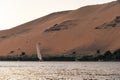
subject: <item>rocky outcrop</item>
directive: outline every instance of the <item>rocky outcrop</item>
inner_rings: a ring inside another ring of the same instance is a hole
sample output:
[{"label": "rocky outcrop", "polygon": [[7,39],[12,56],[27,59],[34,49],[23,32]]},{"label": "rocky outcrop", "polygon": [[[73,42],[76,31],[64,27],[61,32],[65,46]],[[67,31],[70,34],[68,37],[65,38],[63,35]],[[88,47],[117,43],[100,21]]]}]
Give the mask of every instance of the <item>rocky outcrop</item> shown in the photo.
[{"label": "rocky outcrop", "polygon": [[53,26],[48,29],[47,29],[43,32],[50,32],[55,31],[66,30],[72,27],[77,25],[74,20],[69,20],[62,22],[63,23],[53,25]]},{"label": "rocky outcrop", "polygon": [[120,27],[120,16],[116,16],[116,18],[112,21],[108,23],[104,23],[100,26],[99,26],[94,29],[105,29],[117,27]]}]

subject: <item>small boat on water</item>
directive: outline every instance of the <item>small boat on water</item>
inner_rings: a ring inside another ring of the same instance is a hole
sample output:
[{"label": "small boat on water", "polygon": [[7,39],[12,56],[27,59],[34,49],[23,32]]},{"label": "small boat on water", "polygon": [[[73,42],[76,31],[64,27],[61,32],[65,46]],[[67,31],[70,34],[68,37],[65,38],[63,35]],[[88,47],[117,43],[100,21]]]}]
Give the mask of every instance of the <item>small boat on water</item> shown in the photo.
[{"label": "small boat on water", "polygon": [[38,43],[36,44],[37,56],[40,61],[42,61],[42,57],[40,49],[40,43]]}]

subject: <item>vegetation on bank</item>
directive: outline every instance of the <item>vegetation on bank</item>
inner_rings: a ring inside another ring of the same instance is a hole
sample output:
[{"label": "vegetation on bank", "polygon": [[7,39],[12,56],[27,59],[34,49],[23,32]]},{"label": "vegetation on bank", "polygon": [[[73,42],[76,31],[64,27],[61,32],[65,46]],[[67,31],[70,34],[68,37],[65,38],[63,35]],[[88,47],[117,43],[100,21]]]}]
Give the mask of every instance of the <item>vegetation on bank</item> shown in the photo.
[{"label": "vegetation on bank", "polygon": [[[78,57],[72,56],[74,57],[70,57],[66,56],[68,57],[64,56],[56,57],[52,57],[42,58],[46,61],[120,61],[120,49],[117,50],[113,52],[113,53],[109,51],[107,51],[103,54],[99,54],[95,56],[93,55],[88,56]],[[97,53],[100,53],[100,50],[98,50]],[[77,53],[76,52],[76,54],[77,54]]]},{"label": "vegetation on bank", "polygon": [[84,56],[78,59],[78,61],[120,61],[120,49],[117,50],[113,52],[113,53],[109,51],[106,51],[103,55],[91,56]]},{"label": "vegetation on bank", "polygon": [[[80,57],[74,56],[68,57],[70,56],[61,56],[47,57],[43,57],[43,61],[120,61],[120,49],[117,50],[113,52],[113,53],[109,51],[107,51],[102,55],[103,54],[99,54],[95,56],[89,55],[91,56],[86,56]],[[0,60],[3,61],[39,61],[38,57],[37,56],[37,55],[28,56],[26,55],[22,55],[18,56],[13,56],[15,57],[11,56],[5,57],[0,57]],[[98,53],[100,53],[99,49],[97,52]]]},{"label": "vegetation on bank", "polygon": [[26,56],[28,55],[24,55],[22,56],[10,56],[4,57],[0,56],[0,61],[39,61],[38,57],[36,56],[38,55]]},{"label": "vegetation on bank", "polygon": [[55,57],[43,57],[43,60],[46,61],[75,61],[75,57],[71,57],[59,56],[60,57],[57,56]]}]

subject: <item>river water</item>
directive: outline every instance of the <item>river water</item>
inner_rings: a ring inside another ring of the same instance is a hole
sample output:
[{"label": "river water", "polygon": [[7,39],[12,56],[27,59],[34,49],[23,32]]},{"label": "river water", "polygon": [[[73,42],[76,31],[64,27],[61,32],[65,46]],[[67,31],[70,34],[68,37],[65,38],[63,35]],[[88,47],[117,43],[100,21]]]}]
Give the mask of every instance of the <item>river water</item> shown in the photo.
[{"label": "river water", "polygon": [[4,62],[0,62],[0,80],[120,80],[120,62],[16,62],[10,62],[2,61]]}]

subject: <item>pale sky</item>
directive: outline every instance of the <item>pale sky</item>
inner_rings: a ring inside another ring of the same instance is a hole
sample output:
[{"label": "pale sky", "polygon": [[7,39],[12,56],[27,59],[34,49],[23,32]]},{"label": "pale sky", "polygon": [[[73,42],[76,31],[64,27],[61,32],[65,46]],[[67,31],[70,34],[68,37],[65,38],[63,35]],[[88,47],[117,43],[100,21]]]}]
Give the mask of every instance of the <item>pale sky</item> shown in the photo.
[{"label": "pale sky", "polygon": [[95,4],[99,4],[109,2],[114,1],[116,0],[0,0],[0,30],[8,29],[16,26],[30,21],[41,17],[54,12],[68,10],[73,10],[79,8],[83,6]]}]

